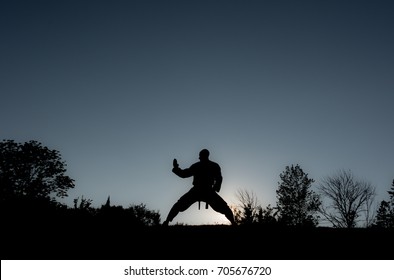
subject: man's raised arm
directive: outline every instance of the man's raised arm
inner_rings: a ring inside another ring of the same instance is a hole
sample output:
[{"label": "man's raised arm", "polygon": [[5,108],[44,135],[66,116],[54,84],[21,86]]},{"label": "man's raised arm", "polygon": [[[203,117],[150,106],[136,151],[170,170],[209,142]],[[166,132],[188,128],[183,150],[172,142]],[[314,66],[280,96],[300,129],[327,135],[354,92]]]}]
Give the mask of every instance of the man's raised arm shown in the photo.
[{"label": "man's raised arm", "polygon": [[172,172],[176,174],[178,176],[182,178],[192,177],[191,176],[193,175],[191,170],[189,168],[187,169],[183,169],[179,168],[179,164],[178,164],[176,159],[174,159],[173,162],[173,167]]}]

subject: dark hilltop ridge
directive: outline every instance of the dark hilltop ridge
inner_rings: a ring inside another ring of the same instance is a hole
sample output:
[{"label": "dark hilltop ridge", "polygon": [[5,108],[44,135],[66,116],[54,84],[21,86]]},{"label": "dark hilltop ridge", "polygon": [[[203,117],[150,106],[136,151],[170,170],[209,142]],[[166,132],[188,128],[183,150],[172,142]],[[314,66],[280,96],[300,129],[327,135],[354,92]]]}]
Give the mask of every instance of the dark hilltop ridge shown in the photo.
[{"label": "dark hilltop ridge", "polygon": [[186,225],[134,227],[112,221],[107,224],[90,222],[64,223],[31,224],[27,223],[20,224],[16,221],[9,227],[3,230],[3,244],[1,252],[2,259],[82,260],[86,259],[99,260],[132,260],[143,259],[147,260],[198,259],[227,260],[258,259],[273,260],[344,260],[348,259],[369,260],[392,259],[394,230],[390,229],[362,228],[346,229],[324,228],[301,228],[249,226],[208,225],[192,226]]}]

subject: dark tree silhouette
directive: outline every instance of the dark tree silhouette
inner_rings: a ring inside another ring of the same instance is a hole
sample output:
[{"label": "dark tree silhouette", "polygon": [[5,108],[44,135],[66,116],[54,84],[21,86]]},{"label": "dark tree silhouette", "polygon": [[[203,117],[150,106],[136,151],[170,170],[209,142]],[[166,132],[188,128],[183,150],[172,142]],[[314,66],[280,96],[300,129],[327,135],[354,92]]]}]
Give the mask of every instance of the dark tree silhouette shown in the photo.
[{"label": "dark tree silhouette", "polygon": [[146,205],[143,203],[139,203],[141,204],[136,204],[130,205],[127,209],[126,207],[126,212],[130,213],[135,219],[139,224],[146,226],[156,226],[160,225],[161,217],[160,218],[160,213],[157,211],[148,209]]},{"label": "dark tree silhouette", "polygon": [[127,207],[111,205],[110,198],[108,196],[107,202],[98,209],[96,210],[98,218],[102,221],[115,223],[123,223],[128,224],[134,226],[156,226],[160,225],[160,219],[161,221],[160,213],[157,211],[148,209],[144,203],[136,204],[132,204]]},{"label": "dark tree silhouette", "polygon": [[80,198],[78,197],[73,200],[73,207],[74,208],[68,209],[72,216],[76,218],[88,218],[92,217],[97,213],[97,209],[95,209],[92,205],[93,200],[85,198],[83,196]]},{"label": "dark tree silhouette", "polygon": [[315,180],[308,178],[308,174],[304,173],[301,167],[297,163],[297,165],[286,166],[285,171],[280,174],[281,181],[276,192],[277,194],[277,207],[278,221],[282,224],[290,226],[317,226],[319,217],[316,215],[321,204],[320,197],[310,189],[311,185]]},{"label": "dark tree silhouette", "polygon": [[256,216],[258,225],[259,224],[265,225],[269,225],[271,226],[276,224],[277,222],[277,218],[276,220],[277,213],[273,207],[269,204],[266,207],[266,208],[259,207]]},{"label": "dark tree silhouette", "polygon": [[356,180],[354,176],[350,170],[341,170],[335,175],[326,177],[318,187],[321,192],[323,197],[325,197],[329,200],[329,204],[326,206],[322,204],[320,211],[329,222],[336,228],[353,228],[357,226],[360,217],[364,216],[364,221],[368,223],[370,212],[369,210],[376,194],[375,189],[370,183],[363,181]]},{"label": "dark tree silhouette", "polygon": [[66,169],[66,164],[61,159],[60,153],[55,150],[51,150],[36,141],[31,141],[23,143],[17,143],[12,140],[3,140],[0,144],[0,168],[1,200],[12,200],[20,198],[29,198],[33,199],[42,198],[49,198],[53,195],[59,197],[66,197],[68,190],[74,187],[74,182],[69,176],[65,175]]},{"label": "dark tree silhouette", "polygon": [[392,183],[391,191],[388,191],[389,195],[389,201],[385,201],[385,200],[381,201],[379,208],[377,211],[376,220],[375,225],[382,228],[394,228],[394,179]]},{"label": "dark tree silhouette", "polygon": [[252,192],[247,190],[238,190],[236,194],[237,198],[240,203],[238,206],[233,209],[234,214],[234,218],[237,224],[242,225],[246,225],[256,223],[258,222],[258,215],[260,207],[258,203],[256,195]]},{"label": "dark tree silhouette", "polygon": [[253,224],[266,225],[273,225],[277,223],[275,210],[270,204],[264,209],[258,202],[258,200],[254,192],[245,189],[241,189],[237,191],[236,196],[239,202],[239,204],[231,207],[233,211],[235,220],[238,225],[249,225]]}]

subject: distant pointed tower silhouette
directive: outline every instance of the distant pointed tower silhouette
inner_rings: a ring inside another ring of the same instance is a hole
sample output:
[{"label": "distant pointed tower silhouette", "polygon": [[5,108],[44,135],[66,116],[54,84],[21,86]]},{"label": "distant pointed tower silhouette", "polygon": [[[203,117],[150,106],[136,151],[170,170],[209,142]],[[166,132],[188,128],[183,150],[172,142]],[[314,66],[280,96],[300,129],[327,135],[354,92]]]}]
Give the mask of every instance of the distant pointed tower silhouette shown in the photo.
[{"label": "distant pointed tower silhouette", "polygon": [[104,206],[106,208],[110,208],[111,207],[110,204],[110,196],[108,196],[106,203]]}]

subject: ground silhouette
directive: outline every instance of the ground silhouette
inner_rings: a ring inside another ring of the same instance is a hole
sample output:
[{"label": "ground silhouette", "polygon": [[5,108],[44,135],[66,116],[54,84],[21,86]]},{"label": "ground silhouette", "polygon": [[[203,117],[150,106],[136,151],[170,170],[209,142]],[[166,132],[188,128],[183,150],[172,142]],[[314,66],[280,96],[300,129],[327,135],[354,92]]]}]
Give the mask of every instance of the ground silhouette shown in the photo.
[{"label": "ground silhouette", "polygon": [[96,260],[101,259],[128,259],[132,260],[143,259],[151,260],[160,259],[215,259],[219,260],[258,259],[275,259],[279,260],[298,259],[312,260],[317,259],[389,259],[393,257],[386,253],[394,250],[392,239],[394,231],[387,229],[368,229],[300,228],[251,226],[205,225],[196,226],[182,225],[174,225],[166,227],[158,226],[139,226],[128,224],[123,221],[92,219],[69,220],[65,221],[18,221],[8,222],[7,227],[2,227],[4,245],[1,251],[1,259],[57,259],[61,260],[86,259]]}]

